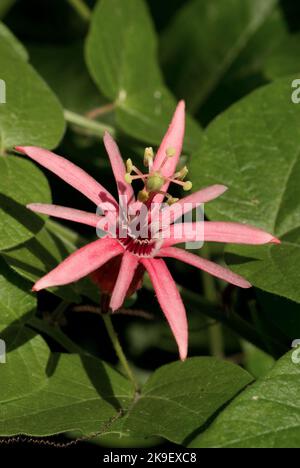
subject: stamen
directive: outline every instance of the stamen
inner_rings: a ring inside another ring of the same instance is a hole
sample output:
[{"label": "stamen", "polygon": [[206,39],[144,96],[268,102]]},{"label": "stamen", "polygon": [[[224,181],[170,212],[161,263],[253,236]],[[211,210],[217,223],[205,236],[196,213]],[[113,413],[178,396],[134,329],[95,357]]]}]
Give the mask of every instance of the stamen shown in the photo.
[{"label": "stamen", "polygon": [[132,184],[133,179],[134,180],[142,179],[146,179],[150,176],[148,174],[144,174],[132,176],[131,174],[127,173],[126,173],[124,178],[125,180],[128,184]]},{"label": "stamen", "polygon": [[157,193],[162,195],[167,198],[167,204],[170,205],[171,205],[178,202],[179,200],[179,198],[176,198],[169,194],[169,193],[162,191],[161,191],[157,192]]},{"label": "stamen", "polygon": [[184,179],[188,173],[189,172],[187,166],[184,166],[181,170],[175,173],[175,178],[180,180],[184,180]]},{"label": "stamen", "polygon": [[186,181],[183,187],[183,190],[186,191],[190,191],[192,188],[192,182],[190,181]]},{"label": "stamen", "polygon": [[168,149],[167,147],[166,154],[168,157],[172,157],[176,155],[176,149],[172,147],[169,147]]},{"label": "stamen", "polygon": [[130,173],[126,173],[124,178],[126,183],[130,184],[130,185],[132,184],[132,180],[133,180],[131,175]]},{"label": "stamen", "polygon": [[145,167],[151,167],[152,169],[152,165],[154,156],[153,148],[151,147],[147,147],[149,148],[145,148],[144,155],[144,163]]},{"label": "stamen", "polygon": [[161,171],[161,170],[164,166],[168,160],[170,158],[175,156],[176,154],[176,149],[171,147],[170,147],[166,149],[166,155],[161,164],[159,168],[159,171]]},{"label": "stamen", "polygon": [[133,170],[133,164],[131,159],[129,159],[131,158],[127,159],[126,164],[126,170],[128,174],[132,174],[131,173]]},{"label": "stamen", "polygon": [[167,200],[167,204],[170,206],[178,202],[179,200],[179,198],[172,197],[171,195],[167,194],[166,193]]},{"label": "stamen", "polygon": [[161,171],[161,170],[164,166],[168,160],[168,156],[165,156],[165,157],[162,162],[159,168],[159,171]]},{"label": "stamen", "polygon": [[144,175],[136,166],[132,166],[132,171],[141,176],[145,176]]},{"label": "stamen", "polygon": [[139,191],[138,196],[138,200],[141,202],[146,202],[149,198],[149,192],[144,188],[143,190]]},{"label": "stamen", "polygon": [[191,190],[192,186],[192,182],[190,181],[184,181],[186,182],[176,179],[171,178],[167,178],[165,179],[171,183],[174,183],[178,185],[182,186],[182,187],[184,191],[188,191]]},{"label": "stamen", "polygon": [[129,157],[126,162],[126,170],[129,175],[131,175],[132,172],[136,173],[137,175],[144,176],[144,175],[137,167],[133,165],[132,161]]}]

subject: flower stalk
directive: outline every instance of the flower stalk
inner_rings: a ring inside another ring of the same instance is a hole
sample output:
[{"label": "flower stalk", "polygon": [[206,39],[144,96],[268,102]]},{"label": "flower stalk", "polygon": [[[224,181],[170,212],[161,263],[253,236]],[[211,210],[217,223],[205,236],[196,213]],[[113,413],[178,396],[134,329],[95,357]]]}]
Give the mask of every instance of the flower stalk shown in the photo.
[{"label": "flower stalk", "polygon": [[139,386],[133,374],[121,345],[112,323],[111,317],[109,314],[103,313],[102,316],[106,329],[117,356],[121,364],[126,375],[131,382],[133,386],[135,393],[139,393]]}]

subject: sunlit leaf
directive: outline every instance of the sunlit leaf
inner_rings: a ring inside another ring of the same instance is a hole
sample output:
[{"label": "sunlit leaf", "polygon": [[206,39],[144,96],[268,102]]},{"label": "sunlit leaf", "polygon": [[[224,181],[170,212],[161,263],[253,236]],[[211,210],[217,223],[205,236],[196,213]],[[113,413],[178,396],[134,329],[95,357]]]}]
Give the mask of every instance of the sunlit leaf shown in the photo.
[{"label": "sunlit leaf", "polygon": [[[171,116],[175,109],[176,101],[164,85],[161,72],[157,62],[157,42],[155,32],[147,9],[143,0],[101,0],[96,6],[94,11],[86,49],[87,64],[92,76],[102,93],[116,105],[116,121],[123,131],[136,138],[154,144],[159,144],[162,137],[169,123]],[[192,120],[188,119],[185,147],[189,151],[198,146],[201,135],[200,127]]]},{"label": "sunlit leaf", "polygon": [[[264,378],[259,380],[248,389],[242,392],[217,418],[212,424],[207,431],[195,438],[190,447],[263,448],[299,448],[300,432],[300,389],[299,385],[300,371],[299,360],[298,364],[294,363],[292,353],[287,353]],[[294,358],[299,359],[299,349],[295,351]]]},{"label": "sunlit leaf", "polygon": [[206,204],[205,211],[211,220],[227,220],[252,224],[268,231],[281,239],[282,245],[256,246],[239,246],[227,248],[232,253],[226,258],[233,269],[244,276],[257,287],[300,302],[300,274],[298,266],[300,259],[300,212],[299,208],[300,192],[299,180],[300,174],[300,128],[299,123],[300,107],[291,102],[291,87],[292,77],[277,81],[256,91],[232,107],[213,122],[208,128],[200,151],[193,155],[191,167],[195,189],[214,183],[222,183],[230,188],[219,200]]}]

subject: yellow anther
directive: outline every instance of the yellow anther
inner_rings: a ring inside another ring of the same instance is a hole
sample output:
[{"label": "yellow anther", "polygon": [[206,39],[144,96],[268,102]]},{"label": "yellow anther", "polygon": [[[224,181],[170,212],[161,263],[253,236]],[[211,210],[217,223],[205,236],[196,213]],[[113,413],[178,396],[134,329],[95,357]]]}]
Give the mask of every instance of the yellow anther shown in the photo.
[{"label": "yellow anther", "polygon": [[138,200],[141,202],[146,202],[149,198],[149,194],[146,189],[142,189],[144,190],[139,191],[138,196]]},{"label": "yellow anther", "polygon": [[150,192],[159,192],[163,186],[165,182],[165,180],[163,176],[158,172],[153,172],[148,178],[146,184],[147,190]]},{"label": "yellow anther", "polygon": [[179,200],[179,198],[175,198],[171,196],[169,196],[167,202],[168,205],[172,205],[178,202]]},{"label": "yellow anther", "polygon": [[126,169],[128,174],[132,174],[131,173],[133,170],[133,164],[131,159],[127,159],[126,164]]},{"label": "yellow anther", "polygon": [[126,173],[124,178],[126,182],[126,183],[131,184],[132,184],[132,180],[133,180],[131,175],[128,173]]},{"label": "yellow anther", "polygon": [[154,157],[153,147],[146,147],[144,153],[144,164],[147,168],[149,165],[149,163],[151,163]]},{"label": "yellow anther", "polygon": [[189,172],[187,166],[184,166],[180,171],[175,174],[176,177],[180,180],[184,180],[184,179],[188,173]]},{"label": "yellow anther", "polygon": [[169,147],[168,149],[167,147],[166,154],[168,157],[172,157],[176,155],[176,149],[172,147]]},{"label": "yellow anther", "polygon": [[186,181],[183,186],[183,190],[186,191],[188,191],[192,189],[192,182],[190,181]]}]

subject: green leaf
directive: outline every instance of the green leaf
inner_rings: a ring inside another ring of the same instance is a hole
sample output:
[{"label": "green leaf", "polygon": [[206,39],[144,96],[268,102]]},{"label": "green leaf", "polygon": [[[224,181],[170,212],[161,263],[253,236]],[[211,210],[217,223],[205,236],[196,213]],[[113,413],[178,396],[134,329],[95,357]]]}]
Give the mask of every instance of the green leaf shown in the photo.
[{"label": "green leaf", "polygon": [[4,261],[4,260],[0,258],[0,328],[1,334],[6,327],[15,327],[18,329],[24,325],[24,324],[34,312],[36,307],[36,299],[30,291],[30,284],[10,269]]},{"label": "green leaf", "polygon": [[258,313],[270,324],[275,325],[276,329],[279,329],[284,336],[291,341],[297,336],[300,336],[300,307],[298,303],[289,300],[257,289],[256,292],[257,301],[260,309]]},{"label": "green leaf", "polygon": [[[125,4],[124,0],[100,0],[94,10],[86,48],[86,55],[88,67],[93,78],[103,94],[116,104],[116,120],[121,129],[131,136],[149,143],[159,144],[176,106],[176,101],[164,85],[161,72],[158,66],[156,53],[157,43],[154,28],[145,4],[143,0],[128,0]],[[200,127],[188,117],[185,149],[189,151],[198,146],[201,135]]]},{"label": "green leaf", "polygon": [[4,23],[0,22],[0,35],[1,41],[4,40],[13,48],[15,52],[17,52],[22,59],[26,61],[28,60],[28,55],[27,51],[23,45],[13,34],[5,25]]},{"label": "green leaf", "polygon": [[[298,448],[300,439],[300,424],[299,420],[300,408],[300,389],[299,385],[300,371],[300,365],[292,363],[292,352],[281,358],[265,378],[261,379],[244,391],[222,412],[205,432],[194,439],[191,444],[192,448],[205,447],[248,448]],[[299,350],[296,350],[294,357],[299,356]]]},{"label": "green leaf", "polygon": [[123,428],[145,436],[158,435],[176,443],[181,443],[195,430],[207,422],[212,415],[228,402],[252,380],[251,376],[241,368],[228,362],[220,361],[214,358],[202,357],[198,358],[191,358],[184,362],[176,362],[159,368],[150,378],[143,389],[142,394],[132,407]]},{"label": "green leaf", "polygon": [[26,241],[31,238],[40,231],[44,224],[43,218],[31,212],[26,208],[26,204],[35,201],[46,203],[51,202],[51,195],[49,186],[47,180],[41,171],[26,159],[13,156],[3,157],[0,156],[0,171],[1,175],[0,182],[0,222],[1,226],[0,237],[0,250],[11,248]]},{"label": "green leaf", "polygon": [[29,45],[29,50],[32,63],[35,68],[45,80],[58,97],[65,108],[78,113],[85,113],[92,109],[100,106],[106,102],[91,79],[87,71],[83,55],[83,48],[81,43],[75,43],[67,46],[51,45]]},{"label": "green leaf", "polygon": [[61,329],[57,324],[53,324],[50,320],[38,318],[37,316],[33,316],[28,320],[27,325],[34,330],[50,338],[60,345],[63,348],[70,353],[85,354],[89,355],[90,354],[71,340]]},{"label": "green leaf", "polygon": [[[183,96],[192,112],[196,111],[215,90],[227,80],[228,74],[242,75],[257,72],[266,54],[275,41],[283,34],[284,28],[282,19],[278,12],[273,17],[272,13],[276,4],[276,0],[213,0],[194,0],[185,3],[181,10],[175,15],[163,36],[162,47],[162,58],[171,88],[175,90],[176,95]],[[223,94],[220,99],[227,99]]]},{"label": "green leaf", "polygon": [[[2,252],[3,257],[8,264],[19,274],[30,281],[35,282],[40,278],[53,269],[72,252],[72,249],[61,242],[55,235],[51,233],[44,227],[36,237],[15,248]],[[66,300],[78,302],[80,298],[75,291],[73,285],[56,288],[52,288],[51,291]]]},{"label": "green leaf", "polygon": [[[56,245],[63,245],[66,250],[64,252],[73,252],[77,249],[85,245],[86,245],[87,241],[76,232],[70,229],[51,219],[48,219],[46,223],[47,230],[52,237],[56,240]],[[71,285],[75,292],[89,298],[97,304],[99,303],[99,288],[87,277],[80,280],[76,283]],[[61,253],[65,250],[61,248]],[[60,289],[58,287],[57,291]]]},{"label": "green leaf", "polygon": [[262,377],[266,375],[268,371],[272,368],[275,362],[273,358],[268,354],[262,351],[250,343],[243,340],[242,346],[244,353],[244,366],[247,371],[256,378]]},{"label": "green leaf", "polygon": [[288,36],[281,41],[278,45],[273,51],[266,62],[265,67],[265,72],[268,78],[275,79],[287,75],[295,74],[300,72],[299,58],[300,46],[300,34],[294,34]]},{"label": "green leaf", "polygon": [[207,130],[200,152],[192,157],[191,171],[195,189],[215,183],[225,184],[230,188],[222,197],[206,206],[206,213],[210,219],[249,223],[268,231],[281,239],[282,245],[256,246],[230,246],[231,255],[226,258],[233,270],[243,275],[256,286],[265,290],[300,302],[300,272],[297,266],[300,260],[300,188],[299,184],[300,170],[300,128],[299,123],[300,107],[291,102],[291,79],[285,78],[259,89],[232,107],[213,122]]},{"label": "green leaf", "polygon": [[131,397],[131,388],[129,382],[122,376],[108,365],[98,359],[86,356],[59,354],[51,354],[42,338],[25,329],[15,343],[15,349],[7,355],[7,364],[0,366],[1,389],[0,404],[1,417],[0,422],[0,435],[5,436],[19,434],[28,434],[36,436],[42,436],[69,431],[77,431],[87,434],[98,431],[109,434],[112,421],[121,416],[122,409],[128,405]]},{"label": "green leaf", "polygon": [[[13,249],[2,252],[2,254],[7,263],[18,273],[30,281],[35,282],[40,278],[53,269],[77,248],[82,245],[76,241],[71,231],[56,223],[47,221],[47,225],[38,233],[36,237],[21,245]],[[99,300],[99,296],[97,288],[88,279],[84,279],[79,282],[68,285],[49,289],[55,294],[67,301],[79,303],[80,299],[80,293],[92,299]]]},{"label": "green leaf", "polygon": [[5,82],[6,88],[6,103],[0,105],[0,154],[9,148],[19,145],[33,145],[51,148],[56,147],[64,134],[65,124],[62,109],[57,99],[45,83],[28,63],[24,61],[19,52],[15,52],[15,47],[12,48],[7,41],[0,41],[0,53],[1,57],[0,68],[0,77]]},{"label": "green leaf", "polygon": [[[176,442],[181,442],[194,430],[203,424],[221,407],[231,399],[244,387],[251,382],[251,376],[237,366],[210,358],[192,358],[183,363],[178,362],[162,367],[153,374],[138,398],[133,399],[131,384],[123,377],[109,366],[98,359],[85,355],[50,354],[48,349],[41,337],[33,337],[33,332],[24,329],[14,344],[14,348],[8,355],[8,365],[0,367],[0,376],[4,391],[0,398],[0,409],[5,407],[0,422],[0,435],[11,435],[19,433],[41,436],[70,431],[74,431],[87,434],[98,431],[102,434],[115,434],[121,437],[132,437],[147,438],[155,433]],[[164,421],[160,420],[164,413]]]}]

